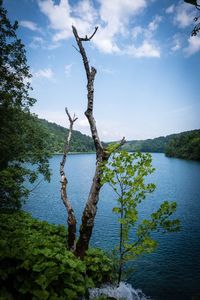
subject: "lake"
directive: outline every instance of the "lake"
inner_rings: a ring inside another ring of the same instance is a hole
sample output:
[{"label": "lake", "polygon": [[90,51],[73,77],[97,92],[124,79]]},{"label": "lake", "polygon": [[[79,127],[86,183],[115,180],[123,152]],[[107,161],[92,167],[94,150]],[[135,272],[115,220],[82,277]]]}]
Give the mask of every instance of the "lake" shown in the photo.
[{"label": "lake", "polygon": [[[150,177],[150,181],[155,183],[157,187],[156,191],[145,200],[139,209],[142,217],[146,217],[152,212],[158,208],[161,202],[165,200],[176,201],[178,205],[176,215],[181,221],[182,227],[181,232],[162,235],[158,235],[159,246],[155,252],[144,256],[132,263],[135,271],[129,275],[127,281],[132,284],[134,288],[139,288],[147,295],[154,299],[161,300],[189,300],[198,295],[200,300],[200,183],[200,163],[195,161],[189,161],[172,158],[168,158],[163,154],[154,153],[153,155],[153,165],[156,169],[155,173]],[[24,210],[28,211],[36,218],[57,224],[66,224],[66,213],[65,208],[60,198],[60,181],[59,166],[61,159],[61,155],[56,155],[50,161],[52,172],[52,176],[51,183],[43,182],[31,193],[27,202],[24,206]],[[68,180],[68,194],[76,214],[79,224],[81,216],[89,191],[95,167],[95,154],[77,154],[68,156],[66,167],[66,172]],[[104,186],[101,191],[97,214],[92,238],[91,245],[97,247],[101,247],[107,250],[111,250],[118,240],[118,224],[116,220],[116,216],[112,214],[112,209],[115,204],[115,196],[108,186]]]}]

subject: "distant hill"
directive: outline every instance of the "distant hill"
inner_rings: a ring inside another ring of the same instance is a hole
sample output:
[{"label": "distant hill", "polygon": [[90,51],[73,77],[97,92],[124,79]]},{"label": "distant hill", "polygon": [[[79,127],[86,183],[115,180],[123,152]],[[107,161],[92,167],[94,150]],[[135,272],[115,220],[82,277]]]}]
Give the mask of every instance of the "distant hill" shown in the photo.
[{"label": "distant hill", "polygon": [[123,147],[124,150],[130,151],[153,152],[164,153],[170,157],[174,157],[186,159],[200,160],[200,130],[191,130],[193,131],[188,131],[176,134],[169,135],[165,137],[160,137],[152,139],[142,140],[138,140],[128,141]]},{"label": "distant hill", "polygon": [[[47,134],[48,146],[48,151],[49,149],[51,153],[63,153],[64,145],[66,139],[66,135],[68,131],[69,130],[65,128],[54,123],[49,122],[43,119],[38,119],[38,121],[42,127],[43,127]],[[95,151],[94,143],[93,142],[92,138],[78,131],[74,130],[72,136],[71,144],[70,148],[70,152],[91,152]]]},{"label": "distant hill", "polygon": [[192,131],[184,132],[177,135],[172,139],[169,141],[165,148],[165,152],[166,156],[194,160],[200,160],[200,130],[194,130]]},{"label": "distant hill", "polygon": [[[151,152],[164,153],[170,157],[176,157],[185,159],[189,159],[200,160],[200,130],[193,130],[175,134],[169,135],[165,137],[163,136],[157,138],[144,140],[139,140],[127,141],[123,148],[124,149],[131,152],[132,151]],[[53,153],[63,153],[64,145],[68,129],[54,123],[49,122],[43,119],[37,119],[37,120],[47,133],[48,149]],[[80,132],[75,130],[73,132],[70,152],[94,152],[95,150],[94,144],[92,138]],[[104,144],[105,145],[109,143]]]}]

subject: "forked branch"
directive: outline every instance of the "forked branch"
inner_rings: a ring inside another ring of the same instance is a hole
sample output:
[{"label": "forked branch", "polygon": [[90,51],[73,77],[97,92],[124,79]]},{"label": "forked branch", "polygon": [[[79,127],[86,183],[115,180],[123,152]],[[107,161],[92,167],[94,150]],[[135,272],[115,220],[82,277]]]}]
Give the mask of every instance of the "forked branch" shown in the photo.
[{"label": "forked branch", "polygon": [[68,239],[67,237],[68,243],[68,248],[73,251],[74,251],[75,247],[76,233],[76,220],[74,212],[68,197],[67,194],[67,183],[68,183],[64,170],[66,160],[70,147],[71,140],[73,127],[74,123],[77,119],[77,118],[74,114],[73,119],[66,108],[65,109],[66,113],[68,117],[70,124],[69,130],[67,135],[66,138],[62,160],[60,164],[61,187],[61,198],[66,208],[68,216],[67,220],[68,226]]},{"label": "forked branch", "polygon": [[96,33],[98,29],[98,25],[96,28],[95,26],[95,29],[92,35],[88,38],[86,34],[85,38],[80,38],[81,41],[90,41]]},{"label": "forked branch", "polygon": [[94,81],[97,70],[93,67],[90,68],[90,67],[86,53],[84,48],[82,44],[82,41],[90,41],[95,34],[98,28],[99,27],[95,27],[95,31],[88,39],[87,35],[85,38],[80,38],[76,29],[73,25],[72,27],[73,33],[75,37],[79,50],[80,54],[81,54],[86,74],[87,78],[87,89],[88,93],[87,96],[88,100],[87,107],[85,114],[89,122],[92,136],[95,145],[97,156],[97,158],[99,158],[103,151],[103,147],[99,137],[97,129],[95,120],[93,116],[93,111],[94,91]]},{"label": "forked branch", "polygon": [[[106,163],[113,151],[108,151],[103,146],[99,137],[97,129],[95,120],[93,114],[94,92],[94,84],[95,76],[97,71],[94,67],[90,67],[88,59],[84,48],[82,44],[83,41],[90,41],[94,36],[98,28],[96,26],[94,33],[90,37],[80,38],[76,29],[73,25],[72,27],[73,33],[75,37],[77,43],[78,51],[81,55],[83,62],[86,74],[87,80],[87,108],[85,114],[87,118],[89,123],[92,136],[96,150],[96,168],[92,183],[87,202],[84,209],[82,217],[82,222],[80,228],[80,235],[76,245],[76,249],[75,254],[83,260],[85,253],[88,248],[94,224],[94,220],[96,215],[98,200],[99,202],[99,193],[102,186],[101,180],[102,172],[102,163]],[[116,147],[117,148],[121,146],[121,145],[125,143],[124,137]]]}]

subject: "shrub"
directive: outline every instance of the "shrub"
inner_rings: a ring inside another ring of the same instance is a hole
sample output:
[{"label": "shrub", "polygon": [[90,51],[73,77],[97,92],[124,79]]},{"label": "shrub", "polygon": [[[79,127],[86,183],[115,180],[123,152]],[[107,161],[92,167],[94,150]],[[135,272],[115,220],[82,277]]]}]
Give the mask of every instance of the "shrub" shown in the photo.
[{"label": "shrub", "polygon": [[78,299],[84,295],[88,287],[92,287],[93,283],[92,279],[86,276],[86,269],[85,264],[74,256],[71,252],[66,250],[66,230],[64,226],[51,225],[46,222],[35,220],[28,214],[23,212],[16,212],[12,214],[4,213],[0,213],[0,284],[2,287],[0,294],[0,299],[16,300],[31,299],[38,299],[43,300],[47,299],[54,300]]},{"label": "shrub", "polygon": [[103,283],[108,282],[112,282],[114,278],[114,274],[113,271],[114,267],[113,262],[105,253],[104,251],[98,248],[89,248],[86,253],[84,260],[86,267],[86,272],[88,276],[92,278],[95,284],[96,285],[100,285]]}]

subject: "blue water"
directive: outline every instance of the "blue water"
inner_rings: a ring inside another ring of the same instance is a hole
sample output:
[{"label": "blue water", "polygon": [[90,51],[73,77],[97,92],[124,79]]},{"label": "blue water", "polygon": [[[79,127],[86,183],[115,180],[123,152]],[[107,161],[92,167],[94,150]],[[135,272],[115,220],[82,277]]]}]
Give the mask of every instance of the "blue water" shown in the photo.
[{"label": "blue water", "polygon": [[[181,220],[182,228],[180,232],[171,234],[167,234],[158,236],[159,246],[153,254],[145,255],[133,263],[134,272],[129,275],[128,280],[135,288],[140,288],[146,294],[157,300],[192,300],[194,296],[200,295],[200,182],[200,163],[178,159],[171,158],[167,158],[162,154],[153,154],[153,164],[157,171],[151,177],[151,181],[155,183],[157,187],[156,191],[150,196],[145,201],[140,208],[141,215],[147,217],[154,209],[155,211],[163,200],[176,201],[178,205],[176,216]],[[43,182],[32,192],[27,202],[24,206],[25,210],[31,212],[34,217],[57,224],[66,224],[66,212],[60,197],[60,185],[59,164],[62,156],[56,155],[51,160],[51,166],[53,174],[50,184]],[[95,167],[95,154],[81,154],[79,155],[70,155],[67,162],[66,169],[68,180],[68,194],[80,224],[81,215],[90,187]],[[104,186],[101,192],[91,245],[103,248],[110,251],[117,242],[118,238],[118,225],[115,217],[112,212],[112,208],[115,203],[115,198],[108,186]]]}]

